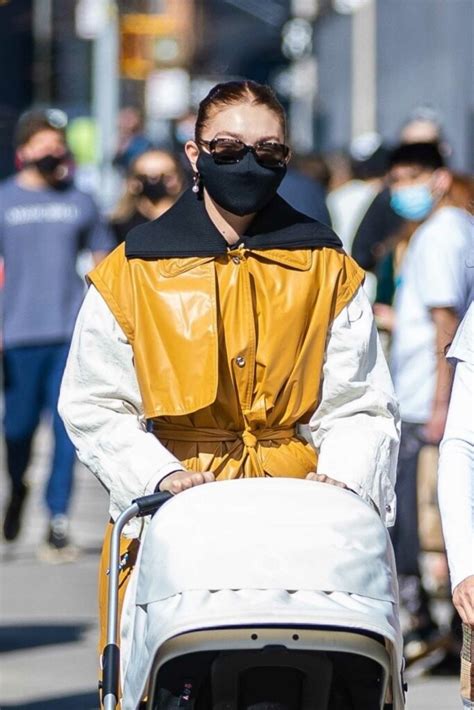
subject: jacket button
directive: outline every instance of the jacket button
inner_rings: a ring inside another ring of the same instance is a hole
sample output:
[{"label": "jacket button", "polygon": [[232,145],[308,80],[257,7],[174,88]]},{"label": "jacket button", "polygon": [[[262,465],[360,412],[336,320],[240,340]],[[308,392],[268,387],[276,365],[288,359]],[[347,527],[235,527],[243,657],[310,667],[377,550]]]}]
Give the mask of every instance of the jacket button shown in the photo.
[{"label": "jacket button", "polygon": [[385,507],[386,512],[389,513],[390,513],[392,509],[390,505],[388,504],[386,504]]},{"label": "jacket button", "polygon": [[233,263],[238,264],[240,263],[241,259],[239,256],[233,256],[232,259]]},{"label": "jacket button", "polygon": [[245,358],[242,356],[237,356],[235,362],[236,360],[236,364],[241,368],[245,366],[246,362]]}]

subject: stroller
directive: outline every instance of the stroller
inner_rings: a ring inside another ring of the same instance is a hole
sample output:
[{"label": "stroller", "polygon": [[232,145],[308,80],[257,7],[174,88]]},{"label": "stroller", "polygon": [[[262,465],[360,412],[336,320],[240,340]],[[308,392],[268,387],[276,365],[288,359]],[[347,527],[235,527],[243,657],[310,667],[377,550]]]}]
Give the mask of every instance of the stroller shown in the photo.
[{"label": "stroller", "polygon": [[[107,642],[103,658],[103,701],[105,710],[116,708],[120,673],[122,681],[121,710],[187,708],[191,710],[400,710],[404,708],[401,634],[399,629],[395,567],[388,534],[375,510],[354,493],[329,485],[306,480],[257,478],[225,481],[193,488],[175,497],[160,493],[136,500],[117,520],[112,537]],[[146,529],[136,566],[126,592],[118,646],[117,595],[120,532],[131,517],[154,515]]]}]

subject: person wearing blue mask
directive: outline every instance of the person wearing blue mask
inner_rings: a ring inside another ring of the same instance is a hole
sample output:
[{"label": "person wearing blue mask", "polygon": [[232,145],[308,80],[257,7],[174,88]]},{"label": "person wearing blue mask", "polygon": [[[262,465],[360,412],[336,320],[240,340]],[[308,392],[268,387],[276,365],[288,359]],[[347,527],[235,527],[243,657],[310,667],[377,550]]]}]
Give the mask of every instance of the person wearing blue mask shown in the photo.
[{"label": "person wearing blue mask", "polygon": [[400,145],[392,154],[390,179],[391,187],[391,207],[400,217],[412,221],[420,222],[425,220],[431,213],[437,203],[448,193],[451,182],[451,175],[447,168],[437,146],[429,143]]},{"label": "person wearing blue mask", "polygon": [[397,214],[413,223],[415,228],[402,263],[394,305],[395,312],[391,359],[392,374],[401,409],[402,431],[397,481],[398,514],[392,537],[398,566],[401,599],[410,619],[406,639],[406,657],[410,661],[428,652],[441,640],[430,614],[427,595],[422,585],[419,564],[420,546],[418,532],[417,497],[417,473],[420,451],[426,445],[438,445],[444,432],[452,383],[452,372],[444,357],[445,350],[453,339],[457,327],[468,307],[474,292],[474,268],[467,268],[474,253],[474,232],[471,218],[467,211],[457,206],[454,197],[452,173],[447,169],[437,144],[415,143],[398,147],[392,154],[389,176],[392,208]]}]

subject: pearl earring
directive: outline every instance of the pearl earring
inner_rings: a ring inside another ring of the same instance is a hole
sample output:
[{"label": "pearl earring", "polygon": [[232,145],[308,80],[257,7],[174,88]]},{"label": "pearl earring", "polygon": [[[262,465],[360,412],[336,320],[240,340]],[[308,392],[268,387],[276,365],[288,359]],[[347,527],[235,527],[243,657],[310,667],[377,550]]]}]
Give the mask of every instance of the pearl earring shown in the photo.
[{"label": "pearl earring", "polygon": [[199,173],[195,172],[193,178],[193,185],[192,190],[195,194],[199,193],[200,189],[199,182],[200,178]]}]

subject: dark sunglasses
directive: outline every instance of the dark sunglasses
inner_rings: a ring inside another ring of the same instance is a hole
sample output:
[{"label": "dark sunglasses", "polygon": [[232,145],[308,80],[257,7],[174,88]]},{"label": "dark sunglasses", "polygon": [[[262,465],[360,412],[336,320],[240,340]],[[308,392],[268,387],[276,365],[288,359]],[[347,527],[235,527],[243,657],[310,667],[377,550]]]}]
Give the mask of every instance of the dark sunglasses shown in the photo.
[{"label": "dark sunglasses", "polygon": [[200,140],[201,143],[208,147],[211,155],[215,163],[220,164],[231,164],[240,162],[249,151],[253,154],[257,162],[262,166],[268,168],[276,168],[286,166],[290,155],[290,149],[287,145],[270,141],[265,141],[259,142],[254,145],[247,145],[238,139],[224,138],[215,138],[210,141]]}]

